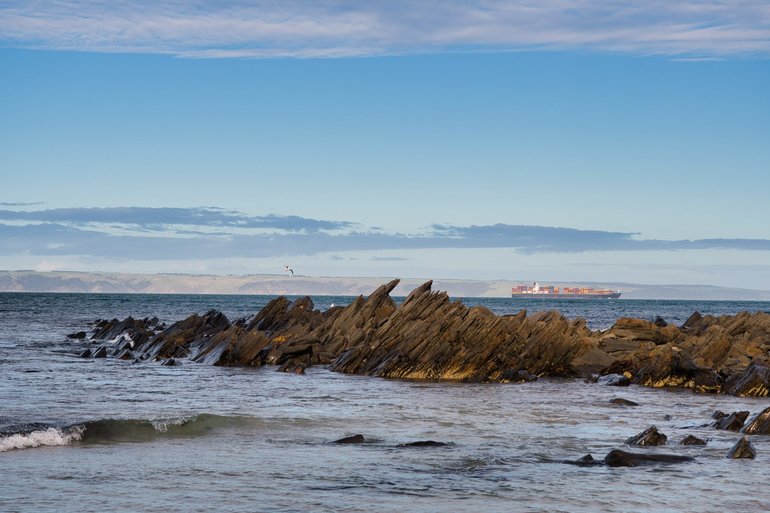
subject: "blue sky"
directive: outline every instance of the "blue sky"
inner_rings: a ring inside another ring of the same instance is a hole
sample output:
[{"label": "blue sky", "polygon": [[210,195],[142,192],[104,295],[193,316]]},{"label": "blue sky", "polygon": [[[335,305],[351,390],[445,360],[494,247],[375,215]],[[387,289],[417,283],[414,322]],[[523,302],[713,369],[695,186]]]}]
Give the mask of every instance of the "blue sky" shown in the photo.
[{"label": "blue sky", "polygon": [[770,5],[755,1],[611,2],[581,0],[572,2],[470,1],[424,2],[111,2],[0,2],[0,268],[233,273],[279,272],[285,262],[302,274],[711,284],[770,289]]}]

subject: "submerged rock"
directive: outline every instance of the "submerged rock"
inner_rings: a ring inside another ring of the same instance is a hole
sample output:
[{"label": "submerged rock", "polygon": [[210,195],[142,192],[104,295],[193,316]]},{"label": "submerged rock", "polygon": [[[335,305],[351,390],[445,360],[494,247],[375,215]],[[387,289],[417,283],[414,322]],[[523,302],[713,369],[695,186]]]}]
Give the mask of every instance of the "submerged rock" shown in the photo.
[{"label": "submerged rock", "polygon": [[87,335],[88,334],[84,331],[80,331],[72,333],[65,335],[68,337],[66,338],[75,339],[85,339]]},{"label": "submerged rock", "polygon": [[418,441],[407,443],[401,444],[401,447],[441,447],[449,445],[448,443],[435,441],[431,440],[427,440],[423,441]]},{"label": "submerged rock", "polygon": [[510,370],[502,373],[501,377],[501,381],[505,383],[517,383],[534,382],[539,378],[536,376],[531,374],[524,370]]},{"label": "submerged rock", "polygon": [[609,374],[598,378],[597,383],[606,386],[617,386],[615,387],[629,386],[631,382],[630,378],[624,375],[616,374]]},{"label": "submerged rock", "polygon": [[624,406],[639,406],[639,403],[637,403],[633,401],[622,398],[614,398],[609,401],[612,405],[613,404]]},{"label": "submerged rock", "polygon": [[668,454],[646,454],[632,453],[616,449],[614,449],[607,454],[604,459],[605,464],[612,467],[633,467],[646,464],[663,463],[677,463],[694,461],[694,458],[687,456]]},{"label": "submerged rock", "polygon": [[562,460],[561,463],[579,466],[584,467],[602,465],[605,463],[603,461],[594,459],[591,454],[586,454],[586,455],[576,460]]},{"label": "submerged rock", "polygon": [[340,444],[360,444],[366,442],[365,437],[361,434],[357,434],[350,436],[346,437],[336,440],[331,443]]},{"label": "submerged rock", "polygon": [[749,440],[749,437],[744,436],[731,448],[726,457],[734,459],[754,459],[756,455],[756,450]]},{"label": "submerged rock", "polygon": [[697,445],[704,446],[707,444],[705,440],[699,438],[694,436],[695,435],[689,435],[686,437],[681,441],[680,440],[680,445]]},{"label": "submerged rock", "polygon": [[624,443],[628,445],[645,446],[655,446],[664,445],[667,440],[667,436],[659,432],[656,426],[652,426],[635,436],[628,438]]}]

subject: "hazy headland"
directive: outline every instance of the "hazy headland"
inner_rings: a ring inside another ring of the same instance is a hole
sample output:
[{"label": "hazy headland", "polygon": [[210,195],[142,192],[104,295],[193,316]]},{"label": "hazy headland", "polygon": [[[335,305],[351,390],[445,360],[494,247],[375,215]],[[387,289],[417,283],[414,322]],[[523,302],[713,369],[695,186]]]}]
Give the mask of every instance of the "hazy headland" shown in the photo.
[{"label": "hazy headland", "polygon": [[[394,278],[390,276],[348,277],[335,277],[269,274],[235,275],[110,273],[62,271],[42,272],[25,270],[9,271],[0,271],[0,292],[133,293],[178,294],[254,294],[277,295],[353,295],[368,294],[378,286]],[[622,291],[622,299],[745,300],[770,301],[770,291],[722,287],[705,285],[641,284],[614,282],[548,282],[557,286],[585,286],[618,289]],[[393,295],[402,296],[429,279],[434,279],[434,289],[447,291],[451,297],[509,297],[512,285],[532,282],[533,278],[491,280],[478,280],[444,279],[428,276],[416,278],[403,278]]]}]

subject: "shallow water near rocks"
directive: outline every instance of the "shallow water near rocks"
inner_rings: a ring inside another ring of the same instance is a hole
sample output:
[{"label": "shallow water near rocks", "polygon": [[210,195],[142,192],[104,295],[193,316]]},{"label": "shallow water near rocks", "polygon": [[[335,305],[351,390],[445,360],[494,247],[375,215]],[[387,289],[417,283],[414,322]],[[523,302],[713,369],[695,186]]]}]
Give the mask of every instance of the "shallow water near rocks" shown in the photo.
[{"label": "shallow water near rocks", "polygon": [[[169,323],[217,307],[232,319],[254,313],[271,298],[260,296],[178,296],[55,294],[0,294],[0,511],[567,511],[767,511],[770,506],[764,471],[770,461],[770,437],[752,436],[758,454],[756,460],[728,460],[724,456],[741,435],[707,428],[714,410],[758,412],[770,405],[769,399],[727,397],[632,387],[614,388],[572,380],[546,380],[514,385],[394,381],[332,373],[322,368],[310,368],[305,376],[277,373],[274,368],[219,368],[182,361],[180,366],[76,358],[89,341],[66,340],[64,334],[83,329],[96,318],[157,316]],[[524,304],[519,300],[464,299],[465,304],[483,304],[499,314],[557,308],[569,317],[585,317],[593,329],[606,328],[621,315],[651,319],[658,315],[679,325],[695,310],[714,314],[770,309],[768,303],[645,301],[588,301]],[[590,453],[599,460],[612,448],[694,456],[695,462],[632,468],[579,467],[560,463]],[[670,439],[664,447],[628,449],[622,442],[653,424]],[[360,432],[368,442],[341,446],[332,441]],[[709,440],[706,447],[677,445],[688,434]],[[315,305],[323,309],[351,298],[318,297]],[[448,443],[438,447],[403,447],[407,443],[428,440]],[[625,398],[641,404],[635,407],[610,404],[612,398]]]}]

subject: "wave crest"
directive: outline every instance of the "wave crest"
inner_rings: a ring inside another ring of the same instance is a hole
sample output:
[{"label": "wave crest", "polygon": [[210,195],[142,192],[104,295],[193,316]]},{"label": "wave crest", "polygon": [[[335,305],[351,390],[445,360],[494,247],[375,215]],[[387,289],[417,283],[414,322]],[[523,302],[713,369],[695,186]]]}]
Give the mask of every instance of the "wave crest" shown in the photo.
[{"label": "wave crest", "polygon": [[0,437],[0,452],[4,452],[12,450],[23,449],[45,446],[58,446],[67,445],[75,441],[80,440],[85,429],[83,426],[74,426],[61,429],[52,427],[42,430],[38,430],[27,433],[21,433],[13,434],[8,436]]},{"label": "wave crest", "polygon": [[264,423],[257,418],[241,416],[225,416],[210,414],[200,414],[196,416],[160,419],[99,419],[65,427],[46,427],[42,426],[37,429],[8,434],[0,437],[0,452],[38,447],[67,445],[74,442],[107,444],[114,443],[148,442],[160,438],[192,438],[204,436],[220,429],[244,427],[252,429],[261,427]]}]

